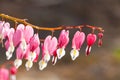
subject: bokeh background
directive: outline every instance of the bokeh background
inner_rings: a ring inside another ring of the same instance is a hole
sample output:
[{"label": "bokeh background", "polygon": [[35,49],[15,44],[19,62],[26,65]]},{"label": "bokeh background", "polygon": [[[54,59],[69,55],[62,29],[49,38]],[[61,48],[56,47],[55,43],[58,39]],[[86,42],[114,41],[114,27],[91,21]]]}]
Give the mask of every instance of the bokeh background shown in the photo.
[{"label": "bokeh background", "polygon": [[[51,63],[52,62],[49,63],[47,68],[42,71],[41,72],[38,68],[38,63],[35,63],[31,70],[30,71],[26,71],[24,65],[25,61],[24,60],[23,66],[19,68],[19,70],[17,74],[17,80],[120,80],[120,0],[0,0],[0,13],[2,13],[13,16],[15,17],[28,19],[28,22],[39,26],[54,27],[62,25],[76,25],[87,24],[96,26],[100,26],[105,30],[104,35],[103,42],[103,46],[99,48],[97,47],[97,43],[92,47],[92,51],[90,55],[91,56],[86,57],[84,53],[85,53],[86,43],[82,46],[80,53],[80,56],[74,61],[71,60],[69,53],[71,49],[71,43],[67,46],[66,51],[66,55],[61,60],[60,59],[54,67]],[[6,63],[5,54],[5,49],[1,47],[0,48],[0,65],[2,65],[5,61]],[[39,34],[40,38],[45,38],[48,34],[52,34],[50,32],[42,31],[39,32]],[[73,35],[74,34],[76,30],[70,30],[70,39],[72,39]],[[85,34],[90,33],[90,29],[85,29],[83,30],[87,33]],[[58,32],[55,32],[55,36],[59,36],[60,31],[56,31]],[[15,54],[14,56],[11,60],[15,60]]]}]

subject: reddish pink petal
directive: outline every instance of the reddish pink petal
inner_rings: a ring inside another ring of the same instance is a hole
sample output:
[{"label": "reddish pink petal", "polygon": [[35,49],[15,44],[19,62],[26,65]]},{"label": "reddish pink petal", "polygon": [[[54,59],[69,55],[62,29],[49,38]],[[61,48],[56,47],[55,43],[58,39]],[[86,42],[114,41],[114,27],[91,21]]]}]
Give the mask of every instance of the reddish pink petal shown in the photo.
[{"label": "reddish pink petal", "polygon": [[103,37],[103,33],[98,33],[98,38],[102,39],[101,38]]},{"label": "reddish pink petal", "polygon": [[37,47],[35,51],[36,55],[36,59],[35,57],[34,62],[38,62],[37,61],[39,57],[40,51],[40,47]]},{"label": "reddish pink petal", "polygon": [[72,48],[74,48],[78,50],[79,50],[84,42],[85,38],[85,33],[83,32],[77,31],[74,36],[72,42]]},{"label": "reddish pink petal", "polygon": [[21,42],[23,33],[22,32],[21,30],[16,30],[16,32],[14,34],[13,39],[13,43],[15,47]]},{"label": "reddish pink petal", "polygon": [[17,71],[17,68],[14,66],[10,68],[10,74],[12,75],[16,75]]},{"label": "reddish pink petal", "polygon": [[30,40],[30,50],[33,51],[40,45],[39,37],[38,34],[35,34]]},{"label": "reddish pink petal", "polygon": [[10,44],[9,40],[6,40],[5,45],[6,50],[8,50],[8,49],[10,45]]},{"label": "reddish pink petal", "polygon": [[24,37],[27,43],[29,43],[31,37],[33,36],[34,32],[33,28],[31,26],[27,25],[25,28],[24,33]]},{"label": "reddish pink petal", "polygon": [[2,68],[0,70],[0,80],[9,80],[9,73],[8,69]]},{"label": "reddish pink petal", "polygon": [[95,43],[96,39],[97,38],[95,34],[91,34],[91,33],[87,35],[87,45],[90,46],[91,46]]},{"label": "reddish pink petal", "polygon": [[58,47],[60,48],[64,47],[62,48],[65,48],[69,41],[69,31],[62,30],[58,39]]},{"label": "reddish pink petal", "polygon": [[102,46],[102,39],[99,39],[98,41],[98,45],[99,47]]}]

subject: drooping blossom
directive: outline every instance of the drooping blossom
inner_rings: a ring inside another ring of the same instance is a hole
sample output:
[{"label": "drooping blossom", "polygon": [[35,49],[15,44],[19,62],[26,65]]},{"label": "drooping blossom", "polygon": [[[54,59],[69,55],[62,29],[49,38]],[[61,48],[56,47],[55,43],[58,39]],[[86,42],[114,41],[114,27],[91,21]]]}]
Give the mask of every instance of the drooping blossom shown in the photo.
[{"label": "drooping blossom", "polygon": [[102,42],[103,34],[101,31],[99,34],[98,32],[98,37],[99,41],[98,39],[98,45],[99,47],[102,46]]},{"label": "drooping blossom", "polygon": [[10,69],[10,80],[16,80],[16,78],[17,68],[14,66],[13,65]]},{"label": "drooping blossom", "polygon": [[65,54],[65,48],[67,45],[69,41],[69,31],[67,30],[68,31],[62,30],[58,39],[58,44],[57,55],[58,59],[61,59]]},{"label": "drooping blossom", "polygon": [[74,36],[72,40],[72,48],[73,48],[70,53],[72,60],[75,60],[79,55],[79,51],[81,47],[84,42],[85,38],[85,33],[83,32],[77,31]]},{"label": "drooping blossom", "polygon": [[16,31],[13,37],[14,46],[17,47],[16,54],[17,59],[14,61],[14,63],[17,68],[21,65],[22,65],[22,59],[25,55],[29,46],[28,44],[29,44],[31,38],[33,37],[34,31],[32,27],[27,25],[27,26],[22,25],[24,24],[19,24],[17,27]]},{"label": "drooping blossom", "polygon": [[6,38],[8,33],[10,29],[10,24],[9,23],[4,21],[0,21],[0,41],[2,44],[2,46],[4,46],[3,43],[3,39],[5,39]]},{"label": "drooping blossom", "polygon": [[28,60],[25,65],[27,70],[28,70],[32,67],[33,63],[33,62],[37,62],[40,51],[39,45],[40,45],[39,37],[38,34],[34,34],[34,35],[30,40],[30,42],[29,42],[27,51],[25,55],[25,58]]},{"label": "drooping blossom", "polygon": [[0,80],[9,80],[9,73],[8,69],[2,68],[0,68]]},{"label": "drooping blossom", "polygon": [[7,51],[6,50],[6,55],[8,61],[12,56],[13,52],[14,52],[15,48],[13,44],[13,35],[15,30],[13,29],[15,28],[10,28],[10,29],[7,34],[7,39],[5,43],[5,47]]},{"label": "drooping blossom", "polygon": [[88,56],[89,55],[91,50],[91,46],[95,43],[96,39],[97,38],[95,34],[91,33],[87,35],[87,43],[86,52],[86,56]]},{"label": "drooping blossom", "polygon": [[5,39],[5,38],[7,35],[10,28],[10,24],[7,22],[1,21],[0,24],[0,37],[2,40]]},{"label": "drooping blossom", "polygon": [[46,67],[49,60],[50,60],[50,56],[53,56],[54,51],[57,49],[57,43],[58,45],[57,40],[57,38],[55,37],[53,37],[49,35],[49,36],[46,37],[44,41],[44,44],[42,46],[42,59],[39,63],[39,69],[42,70]]}]

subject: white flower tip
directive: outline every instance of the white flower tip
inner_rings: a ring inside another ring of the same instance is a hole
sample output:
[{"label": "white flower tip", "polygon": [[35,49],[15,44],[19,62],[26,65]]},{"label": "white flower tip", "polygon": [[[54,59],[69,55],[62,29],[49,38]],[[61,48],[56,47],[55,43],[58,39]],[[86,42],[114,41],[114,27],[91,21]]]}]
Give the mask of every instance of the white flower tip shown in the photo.
[{"label": "white flower tip", "polygon": [[65,51],[64,48],[61,48],[57,49],[57,55],[58,59],[60,59],[65,55]]},{"label": "white flower tip", "polygon": [[43,60],[42,59],[39,63],[39,69],[42,70],[47,67],[47,62],[46,62]]},{"label": "white flower tip", "polygon": [[79,56],[79,51],[75,49],[73,49],[72,51],[71,49],[70,56],[71,54],[71,59],[74,60]]},{"label": "white flower tip", "polygon": [[12,53],[7,51],[6,54],[7,60],[8,60],[12,57]]},{"label": "white flower tip", "polygon": [[22,65],[22,60],[20,59],[16,59],[14,62],[15,67],[18,68]]},{"label": "white flower tip", "polygon": [[57,61],[57,57],[53,56],[52,60],[52,64],[55,65]]},{"label": "white flower tip", "polygon": [[33,63],[31,60],[28,60],[25,65],[27,72],[31,67],[32,69]]},{"label": "white flower tip", "polygon": [[28,59],[29,60],[34,61],[34,60],[36,57],[36,53],[34,52],[30,52]]},{"label": "white flower tip", "polygon": [[44,61],[47,62],[50,60],[50,56],[47,52],[44,57]]},{"label": "white flower tip", "polygon": [[22,39],[21,48],[24,52],[27,48],[27,44],[25,40],[26,39]]},{"label": "white flower tip", "polygon": [[10,75],[10,80],[16,80],[16,75]]}]

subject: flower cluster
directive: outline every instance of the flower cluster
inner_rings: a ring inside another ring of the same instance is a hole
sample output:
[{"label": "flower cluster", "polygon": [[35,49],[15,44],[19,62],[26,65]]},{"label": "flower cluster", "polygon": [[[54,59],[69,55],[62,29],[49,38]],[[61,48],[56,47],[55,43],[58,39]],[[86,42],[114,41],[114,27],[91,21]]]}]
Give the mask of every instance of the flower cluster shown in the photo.
[{"label": "flower cluster", "polygon": [[[6,49],[6,57],[8,61],[12,56],[14,51],[16,55],[16,58],[14,62],[15,67],[18,68],[22,65],[22,61],[23,59],[27,60],[25,64],[26,69],[28,70],[33,66],[33,62],[37,62],[39,57],[40,51],[40,46],[42,49],[42,58],[39,62],[39,69],[42,70],[45,68],[50,60],[51,56],[52,57],[52,61],[53,65],[55,65],[57,61],[57,59],[60,59],[66,54],[65,49],[68,44],[70,40],[69,39],[69,30],[63,29],[60,34],[58,40],[57,39],[55,36],[48,35],[44,40],[44,43],[40,42],[39,36],[38,33],[34,33],[34,31],[33,27],[29,25],[19,24],[18,24],[16,28],[12,28],[10,27],[10,23],[4,21],[0,21],[0,40],[3,44],[3,40],[5,41],[4,45]],[[97,38],[96,34],[92,33],[94,32],[88,34],[86,38],[86,36],[85,33],[80,30],[78,30],[74,35],[72,41],[72,50],[70,51],[71,59],[74,60],[79,56],[79,52],[81,48],[81,47],[85,41],[85,37],[87,41],[86,53],[85,51],[86,55],[86,56],[90,54],[91,48],[92,45],[96,42]],[[97,34],[99,39],[98,41],[98,45],[100,46],[102,45],[102,41],[103,33],[101,32]]]},{"label": "flower cluster", "polygon": [[17,68],[13,66],[9,69],[5,68],[0,68],[0,80],[10,80],[8,79],[12,80],[16,80],[16,78]]}]

